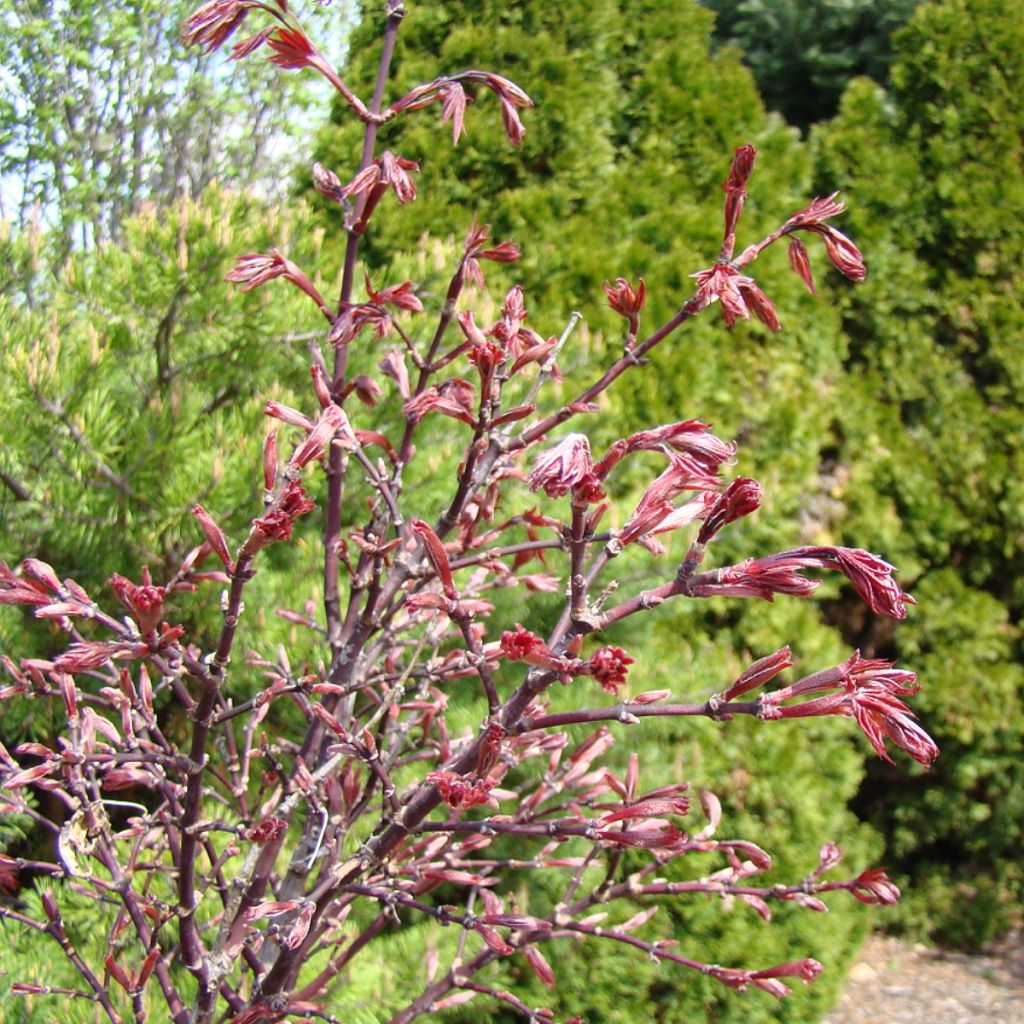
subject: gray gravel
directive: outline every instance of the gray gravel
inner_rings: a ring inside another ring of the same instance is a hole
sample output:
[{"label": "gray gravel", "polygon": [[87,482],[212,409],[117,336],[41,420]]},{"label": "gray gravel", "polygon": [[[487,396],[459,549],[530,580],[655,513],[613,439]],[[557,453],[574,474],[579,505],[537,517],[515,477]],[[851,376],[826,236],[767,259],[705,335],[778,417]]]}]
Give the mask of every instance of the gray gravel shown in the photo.
[{"label": "gray gravel", "polygon": [[979,955],[947,952],[878,935],[867,940],[851,973],[839,1005],[826,1019],[825,1024],[992,1024],[1024,1024],[1024,936],[1019,932]]}]

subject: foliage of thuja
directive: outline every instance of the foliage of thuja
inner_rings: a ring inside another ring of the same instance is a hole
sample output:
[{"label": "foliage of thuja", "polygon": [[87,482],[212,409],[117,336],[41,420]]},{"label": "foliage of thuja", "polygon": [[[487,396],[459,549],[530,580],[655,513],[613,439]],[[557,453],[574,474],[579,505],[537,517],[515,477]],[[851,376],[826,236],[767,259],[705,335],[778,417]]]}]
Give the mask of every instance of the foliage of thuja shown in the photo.
[{"label": "foliage of thuja", "polygon": [[[29,999],[58,995],[93,1003],[112,1022],[146,1019],[160,999],[174,1022],[253,1021],[322,1013],[328,993],[397,1024],[480,997],[532,1018],[553,1019],[504,987],[526,971],[548,990],[559,983],[542,950],[579,937],[697,972],[696,997],[712,1015],[722,1000],[711,984],[781,996],[822,969],[806,954],[760,970],[705,961],[724,949],[710,923],[692,938],[679,920],[655,924],[641,905],[697,895],[733,917],[732,938],[793,910],[826,912],[820,895],[842,890],[869,904],[892,904],[900,893],[879,867],[833,881],[842,853],[831,842],[773,865],[802,879],[787,885],[757,843],[728,837],[723,827],[760,820],[768,836],[832,818],[795,810],[757,779],[763,765],[783,758],[817,775],[828,808],[856,774],[855,763],[815,763],[816,722],[799,750],[781,740],[789,719],[854,719],[881,757],[889,742],[926,766],[939,752],[902,701],[915,692],[913,673],[802,637],[795,682],[772,681],[794,658],[775,630],[803,629],[807,613],[752,614],[742,650],[693,628],[692,598],[727,628],[735,598],[808,597],[820,584],[807,570],[834,570],[875,613],[904,619],[909,601],[888,563],[864,550],[823,543],[748,552],[759,531],[723,530],[761,506],[761,485],[744,475],[725,482],[736,448],[691,418],[597,440],[560,431],[688,321],[706,310],[780,329],[775,305],[747,273],[762,252],[788,240],[795,279],[812,288],[805,237],[851,280],[865,277],[860,251],[833,224],[843,204],[817,199],[759,238],[754,217],[736,234],[757,150],[737,147],[726,180],[724,236],[661,327],[642,285],[619,279],[604,290],[629,331],[625,351],[595,350],[605,374],[587,386],[558,383],[572,345],[531,331],[518,286],[476,323],[467,301],[484,262],[515,263],[520,251],[476,226],[467,233],[445,294],[428,315],[410,280],[354,287],[361,237],[396,197],[402,205],[416,198],[413,162],[377,149],[377,125],[436,102],[459,140],[466,83],[494,92],[511,142],[523,139],[518,111],[531,102],[510,79],[478,70],[433,79],[388,102],[384,90],[404,5],[388,0],[375,94],[369,109],[328,64],[284,2],[257,6],[264,29],[234,44],[239,59],[264,46],[277,65],[321,71],[364,126],[361,160],[343,178],[317,167],[316,188],[346,210],[341,289],[327,297],[291,256],[317,257],[299,245],[241,254],[226,279],[247,292],[282,277],[328,319],[307,350],[313,377],[293,407],[272,399],[263,411],[283,425],[266,436],[253,475],[263,486],[248,528],[197,505],[190,510],[205,540],[154,580],[146,566],[108,581],[114,599],[97,598],[38,558],[0,569],[0,598],[61,630],[51,658],[5,659],[4,701],[50,709],[54,727],[43,740],[0,750],[5,809],[56,842],[55,854],[0,856],[0,886],[37,885],[20,904],[0,906],[2,918],[60,949],[76,980],[31,973],[10,990]],[[300,548],[315,492],[324,501],[322,567],[323,624],[308,622],[321,658],[297,664],[269,630],[257,629],[258,654],[240,662],[241,621],[262,625],[254,578],[278,544]],[[749,766],[731,763],[730,807],[679,779],[721,784],[726,762],[694,732],[676,764],[638,754],[640,725],[686,718],[728,727],[757,717],[770,739],[748,732]],[[693,647],[686,680],[642,691],[662,651],[626,626],[660,606]],[[233,0],[211,0],[188,19],[186,36],[210,51],[229,39],[254,8]],[[395,952],[402,928],[427,933],[426,956],[381,971],[376,1007],[368,1007],[350,973]],[[112,487],[129,487],[61,400],[35,394]],[[220,625],[209,632],[192,625],[184,595],[222,585]],[[604,526],[605,488],[642,494],[634,510]],[[680,1016],[670,983],[650,972],[645,997]],[[83,921],[84,898],[101,904],[92,941]],[[653,563],[641,551],[656,552],[682,528],[673,556]],[[158,334],[157,391],[172,377]],[[633,752],[602,758],[621,730]],[[516,602],[510,587],[556,596]],[[7,487],[30,502],[27,486],[11,474]]]},{"label": "foliage of thuja", "polygon": [[[381,143],[420,163],[421,201],[404,208],[368,247],[368,260],[382,264],[422,232],[462,237],[472,216],[484,217],[498,237],[532,235],[517,273],[526,292],[541,309],[556,294],[568,308],[582,308],[588,315],[605,305],[599,284],[613,266],[642,274],[653,247],[669,245],[678,236],[680,262],[669,285],[682,289],[695,248],[714,237],[702,212],[717,206],[721,184],[711,168],[713,153],[749,137],[771,150],[776,166],[766,171],[772,199],[788,211],[798,204],[803,175],[793,167],[787,133],[777,126],[769,134],[749,74],[733,56],[708,57],[711,15],[694,4],[583,2],[502,4],[496,0],[423,3],[397,44],[395,66],[399,88],[410,86],[440,67],[453,72],[487,61],[501,62],[531,86],[536,108],[520,151],[488,144],[482,96],[466,110],[466,134],[455,153],[439,151],[435,126],[420,120],[382,126]],[[358,134],[341,116],[321,133],[317,156],[327,167],[346,159],[358,144]],[[373,66],[365,47],[372,18],[354,31],[348,72],[354,81],[369,84]],[[677,201],[685,191],[698,205]]]},{"label": "foliage of thuja", "polygon": [[[395,73],[403,84],[416,82],[440,64],[451,71],[485,59],[511,64],[537,95],[525,141],[526,164],[487,143],[481,111],[472,103],[466,113],[467,135],[453,154],[439,152],[434,125],[415,120],[383,126],[382,141],[420,164],[421,197],[401,210],[369,242],[368,259],[386,279],[394,253],[408,250],[408,237],[462,235],[473,217],[490,222],[496,235],[514,237],[530,224],[517,274],[532,312],[531,326],[545,335],[561,333],[567,309],[581,310],[585,324],[609,346],[621,344],[622,333],[600,284],[623,273],[647,279],[651,316],[667,317],[690,287],[689,268],[715,241],[715,214],[721,202],[721,184],[713,170],[716,152],[751,137],[763,154],[765,193],[754,198],[745,210],[753,231],[764,231],[798,206],[814,178],[811,160],[791,130],[766,115],[749,74],[731,54],[710,54],[711,13],[694,4],[630,3],[628,13],[613,2],[513,5],[463,0],[456,3],[422,3],[397,44]],[[653,415],[686,415],[697,398],[720,430],[758,441],[750,469],[773,468],[787,510],[802,511],[804,538],[827,538],[830,480],[819,480],[818,451],[845,345],[838,317],[779,265],[768,265],[767,286],[787,330],[778,337],[757,326],[724,345],[713,325],[695,324],[692,339],[654,355],[656,373],[622,382],[628,396],[611,399],[628,426],[639,426]],[[328,168],[356,147],[355,128],[344,123],[323,129],[318,154]],[[349,72],[353,82],[368,83],[371,60],[359,43],[370,31],[370,20],[356,31]],[[557,298],[558,320],[549,312]]]},{"label": "foliage of thuja", "polygon": [[[486,60],[513,67],[536,95],[521,164],[511,150],[488,146],[480,103],[468,106],[467,133],[454,153],[439,152],[434,124],[401,120],[381,128],[382,142],[420,164],[421,196],[379,227],[367,248],[367,259],[386,281],[394,255],[408,250],[408,237],[462,235],[473,218],[489,221],[496,235],[517,237],[529,225],[516,275],[524,290],[533,328],[545,335],[561,333],[569,309],[579,310],[595,339],[581,360],[620,344],[623,334],[600,283],[626,273],[647,279],[650,316],[666,318],[692,286],[688,270],[716,240],[715,225],[722,187],[713,169],[716,152],[752,137],[763,155],[764,194],[753,198],[745,213],[753,232],[765,231],[799,205],[814,179],[811,160],[791,129],[765,114],[750,75],[733,55],[710,53],[711,14],[694,3],[528,3],[512,5],[476,0],[441,3],[421,3],[396,45],[396,75],[403,86],[420,80],[440,65],[452,71]],[[655,373],[624,380],[613,402],[617,424],[638,428],[653,416],[690,414],[696,400],[721,431],[757,442],[746,469],[773,474],[776,507],[800,515],[802,540],[828,540],[832,480],[819,472],[819,451],[845,349],[838,317],[780,265],[767,265],[762,273],[787,330],[774,336],[758,325],[723,342],[714,324],[696,323],[690,339],[653,354]],[[356,129],[343,121],[322,130],[317,154],[327,167],[357,146]],[[368,87],[372,62],[364,44],[372,30],[372,18],[356,29],[348,75]],[[820,270],[822,286],[832,280]]]},{"label": "foliage of thuja", "polygon": [[[517,236],[530,221],[516,278],[524,282],[531,326],[547,336],[563,328],[547,311],[579,309],[593,332],[588,348],[569,347],[566,358],[582,364],[622,341],[622,325],[608,308],[601,281],[625,273],[646,278],[650,316],[667,317],[693,284],[686,275],[701,252],[713,246],[722,187],[713,170],[716,151],[750,136],[767,155],[758,171],[766,188],[747,203],[750,232],[764,231],[798,206],[814,175],[809,157],[791,130],[765,114],[750,76],[733,56],[710,52],[711,17],[697,5],[632,4],[626,17],[615,3],[495,4],[468,2],[419,4],[398,42],[397,74],[411,84],[442,62],[451,71],[484,60],[513,64],[537,101],[523,146],[542,175],[542,188],[515,161],[489,149],[483,112],[468,108],[468,136],[454,153],[439,152],[433,126],[416,120],[384,127],[382,137],[402,155],[421,162],[421,196],[390,219],[376,235],[401,247],[400,232],[461,233],[475,215]],[[724,338],[715,323],[696,322],[688,336],[653,352],[651,372],[624,379],[608,401],[613,418],[593,417],[595,436],[613,440],[612,429],[638,429],[654,418],[706,415],[724,434],[744,440],[739,471],[770,480],[772,514],[751,525],[755,547],[831,542],[837,509],[835,474],[821,465],[821,440],[828,437],[845,350],[839,319],[827,303],[813,298],[782,262],[767,262],[760,273],[785,325],[776,335],[755,324]],[[847,849],[878,849],[844,806],[858,790],[861,754],[835,733],[791,736],[780,749],[722,729],[702,736],[698,764],[727,783],[722,795],[738,813],[748,806],[745,780],[757,778],[756,810],[777,827],[775,850],[795,866],[802,838],[833,836]],[[705,693],[713,684],[709,629],[729,647],[756,655],[774,626],[800,637],[799,656],[808,661],[838,650],[836,633],[805,609],[796,624],[784,609],[732,609],[704,610],[654,623],[644,641],[656,653],[640,663],[648,684]],[[715,1013],[721,1020],[808,1019],[830,999],[840,972],[833,972],[803,998],[780,1007],[739,1002],[710,989],[664,990],[654,970],[645,981],[619,972],[615,955],[596,949],[565,961],[578,1005],[609,1021],[628,1013],[625,998],[644,1015]],[[700,926],[701,941],[715,940],[721,960],[742,946],[760,948],[785,934],[800,943],[799,923],[787,921],[750,933],[742,914],[712,915]],[[855,948],[862,921],[837,905],[828,919],[815,922],[817,937],[840,963]],[[322,131],[319,157],[329,166],[356,145],[354,131],[343,123]],[[644,479],[627,471],[611,490],[618,524],[627,517]],[[678,766],[690,731],[670,728],[658,733],[658,758]],[[832,800],[820,802],[811,788],[792,784],[792,764],[813,775],[827,775]],[[370,75],[369,58],[356,42],[349,72],[359,81]],[[381,243],[368,250],[385,281],[390,252]],[[822,289],[834,283],[824,265],[816,268]],[[358,40],[372,31],[372,19],[355,33]]]},{"label": "foliage of thuja", "polygon": [[[884,535],[931,599],[898,637],[863,620],[847,595],[837,594],[822,623],[874,655],[899,653],[927,659],[925,721],[945,724],[944,785],[901,779],[915,809],[887,808],[894,781],[877,767],[857,806],[887,835],[893,856],[921,883],[906,920],[957,941],[977,941],[1004,925],[1007,897],[1018,891],[1020,696],[1020,490],[1019,221],[1021,178],[1015,141],[1021,125],[1019,16],[996,5],[926,5],[899,42],[893,89],[885,95],[867,81],[855,84],[835,125],[823,131],[812,154],[764,113],[750,82],[729,52],[709,53],[710,18],[686,5],[629,5],[637,17],[619,18],[618,6],[466,3],[428,5],[421,26],[410,25],[402,60],[419,68],[434,51],[455,67],[468,57],[457,41],[470,38],[523,65],[524,81],[560,62],[560,76],[586,75],[588,103],[575,103],[548,86],[530,125],[560,209],[579,208],[578,222],[548,219],[539,229],[560,252],[559,264],[532,275],[529,248],[524,262],[530,302],[544,310],[548,294],[567,295],[609,345],[621,336],[606,310],[597,282],[632,267],[648,281],[651,306],[666,314],[702,244],[719,191],[705,171],[717,143],[738,123],[786,170],[747,212],[765,221],[797,204],[792,189],[813,180],[819,193],[849,187],[858,204],[850,223],[871,238],[879,259],[842,319],[778,274],[769,287],[788,329],[767,341],[755,331],[736,335],[728,347],[701,323],[684,343],[654,354],[656,373],[630,379],[612,401],[618,421],[637,426],[653,415],[686,415],[696,394],[708,418],[729,435],[756,441],[745,470],[773,477],[775,507],[799,516],[801,539],[865,544]],[[527,187],[493,158],[486,168],[436,161],[424,126],[414,124],[393,136],[406,154],[422,161],[424,175],[459,197],[454,168],[491,200],[485,215],[507,225],[534,202]],[[468,203],[401,211],[414,230],[454,230],[485,207]],[[352,146],[345,129],[330,128],[321,136],[323,160]],[[694,205],[665,202],[683,182],[698,193]],[[730,619],[725,625],[742,644],[743,618]],[[591,158],[554,164],[591,144]],[[776,522],[758,527],[777,544]],[[561,324],[541,321],[536,329],[555,333]],[[545,41],[541,48],[522,43],[531,34]],[[352,74],[367,73],[354,53]],[[971,906],[970,928],[959,912]]]},{"label": "foliage of thuja", "polygon": [[[1006,925],[1024,890],[1020,851],[1024,836],[1024,675],[1019,624],[1024,618],[1024,347],[1024,288],[1024,173],[1019,156],[1024,120],[1024,25],[1019,10],[991,0],[938,0],[924,4],[895,42],[897,57],[888,94],[863,80],[850,87],[838,118],[817,135],[822,177],[842,180],[851,200],[851,225],[876,258],[864,290],[842,299],[844,330],[850,340],[849,367],[835,411],[833,459],[844,474],[845,538],[869,529],[919,575],[915,590],[929,609],[884,645],[919,664],[927,678],[921,708],[943,745],[943,764],[936,778],[902,780],[873,766],[859,803],[916,880],[907,919],[951,942],[978,943]],[[847,623],[848,639],[871,632],[863,623]]]}]

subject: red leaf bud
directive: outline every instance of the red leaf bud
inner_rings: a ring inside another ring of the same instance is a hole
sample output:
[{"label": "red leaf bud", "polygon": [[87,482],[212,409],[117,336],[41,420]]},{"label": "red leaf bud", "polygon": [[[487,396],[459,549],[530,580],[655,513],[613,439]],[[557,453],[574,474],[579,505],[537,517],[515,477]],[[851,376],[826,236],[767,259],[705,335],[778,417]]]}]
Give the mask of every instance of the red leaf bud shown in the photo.
[{"label": "red leaf bud", "polygon": [[830,225],[822,225],[812,229],[822,237],[829,259],[840,273],[856,282],[864,281],[867,272],[863,257],[856,245],[846,236]]},{"label": "red leaf bud", "polygon": [[264,482],[264,491],[269,492],[274,490],[278,469],[278,456],[276,436],[276,430],[272,430],[266,435],[263,448],[262,463]]},{"label": "red leaf bud", "polygon": [[813,295],[817,294],[813,279],[808,251],[800,239],[793,237],[790,242],[788,253],[791,267],[803,281],[809,292]]},{"label": "red leaf bud", "polygon": [[901,894],[899,888],[886,876],[886,867],[879,867],[863,871],[854,881],[853,886],[850,891],[859,901],[871,905],[894,905],[899,901]]},{"label": "red leaf bud", "polygon": [[201,505],[196,504],[192,509],[193,516],[198,520],[206,538],[212,549],[229,573],[232,571],[232,563],[224,534],[214,520]]},{"label": "red leaf bud", "polygon": [[771,680],[782,671],[793,664],[790,647],[787,645],[770,655],[758,660],[745,671],[723,694],[723,700],[728,701],[760,687]]},{"label": "red leaf bud", "polygon": [[548,962],[541,952],[534,945],[527,945],[522,948],[523,954],[533,972],[540,982],[550,989],[554,989],[556,984],[555,976]]},{"label": "red leaf bud", "polygon": [[322,195],[337,202],[341,202],[344,198],[342,185],[338,175],[318,162],[314,164],[312,177],[315,190]]},{"label": "red leaf bud", "polygon": [[108,954],[104,960],[105,967],[109,975],[127,992],[131,992],[134,987],[128,975],[116,962],[112,954]]},{"label": "red leaf bud", "polygon": [[268,59],[272,63],[286,69],[296,69],[315,66],[319,55],[317,49],[300,29],[293,27],[279,28],[267,43],[274,52]]},{"label": "red leaf bud", "polygon": [[542,488],[549,497],[560,497],[579,484],[592,472],[592,464],[589,441],[585,435],[571,432],[557,444],[538,457],[530,474],[528,481],[531,490],[535,491]]},{"label": "red leaf bud", "polygon": [[211,53],[222,45],[240,26],[248,14],[248,8],[239,0],[209,0],[185,19],[181,27],[181,39],[188,46],[195,45],[200,47],[203,53]]},{"label": "red leaf bud", "polygon": [[455,588],[448,557],[443,544],[440,539],[426,522],[417,519],[411,522],[411,527],[413,531],[420,539],[424,547],[424,551],[441,581],[446,596],[453,600],[457,599],[457,592]]}]

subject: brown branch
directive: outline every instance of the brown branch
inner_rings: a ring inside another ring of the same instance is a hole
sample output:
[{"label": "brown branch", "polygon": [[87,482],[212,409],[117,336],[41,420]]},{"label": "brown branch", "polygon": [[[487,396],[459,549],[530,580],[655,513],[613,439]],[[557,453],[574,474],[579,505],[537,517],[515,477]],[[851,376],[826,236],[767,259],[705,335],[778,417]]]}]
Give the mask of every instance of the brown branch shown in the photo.
[{"label": "brown branch", "polygon": [[0,470],[0,483],[3,483],[18,501],[30,501],[32,498],[31,492],[19,481],[5,471]]}]

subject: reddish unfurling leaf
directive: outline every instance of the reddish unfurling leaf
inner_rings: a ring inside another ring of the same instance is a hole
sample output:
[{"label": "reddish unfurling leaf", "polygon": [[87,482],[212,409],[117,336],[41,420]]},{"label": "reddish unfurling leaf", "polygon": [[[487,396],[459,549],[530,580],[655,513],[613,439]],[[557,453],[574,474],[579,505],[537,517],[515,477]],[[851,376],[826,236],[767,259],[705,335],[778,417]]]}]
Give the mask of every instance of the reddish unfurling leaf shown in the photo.
[{"label": "reddish unfurling leaf", "polygon": [[202,506],[196,504],[192,509],[192,514],[198,521],[211,548],[221,561],[226,570],[230,573],[234,567],[228,550],[226,538],[218,525]]}]

